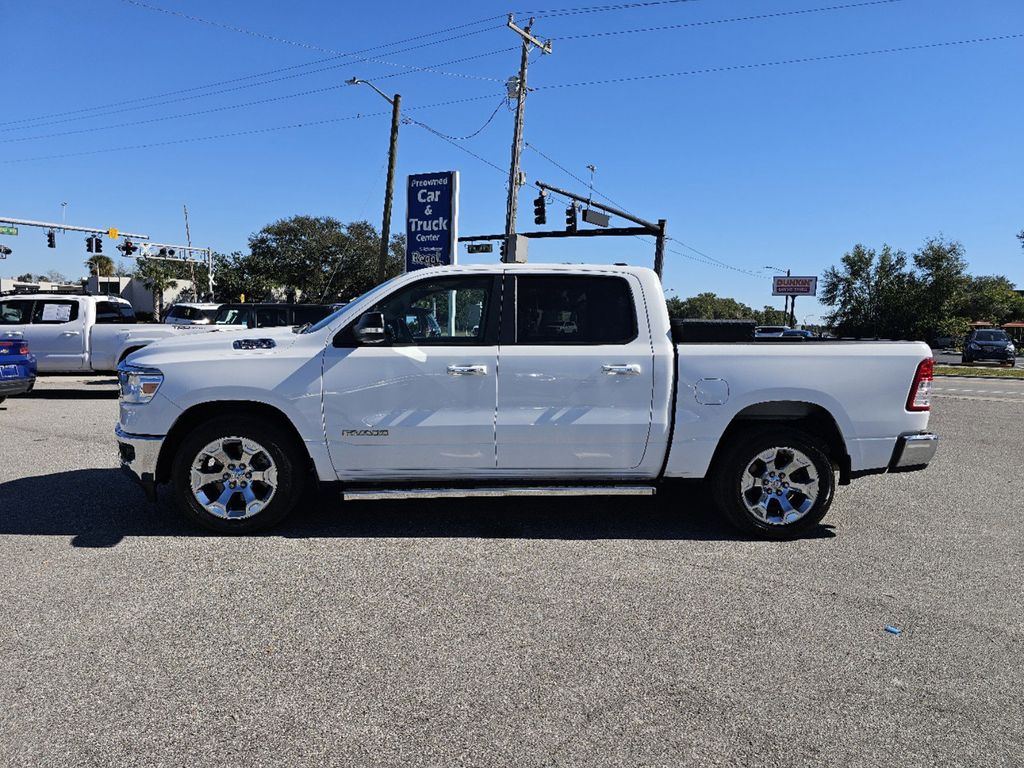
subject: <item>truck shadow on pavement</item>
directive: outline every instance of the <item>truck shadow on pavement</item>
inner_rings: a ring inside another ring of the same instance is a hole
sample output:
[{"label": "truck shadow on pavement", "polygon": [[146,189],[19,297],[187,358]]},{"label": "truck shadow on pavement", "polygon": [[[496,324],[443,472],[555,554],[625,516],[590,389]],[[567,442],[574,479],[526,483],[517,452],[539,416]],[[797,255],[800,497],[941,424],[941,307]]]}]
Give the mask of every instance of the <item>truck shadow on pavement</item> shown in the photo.
[{"label": "truck shadow on pavement", "polygon": [[[717,516],[702,485],[686,483],[651,498],[625,497],[479,499],[342,503],[328,493],[308,492],[288,521],[261,536],[293,538],[461,538],[592,540],[608,539],[679,540],[745,540]],[[86,548],[109,548],[133,536],[205,537],[218,535],[195,528],[181,517],[165,492],[156,505],[146,502],[140,489],[117,469],[88,469],[20,479],[0,484],[0,535],[43,535],[72,536],[71,546]],[[829,525],[820,525],[802,538],[831,538],[835,535]]]},{"label": "truck shadow on pavement", "polygon": [[118,390],[114,389],[53,389],[37,387],[30,392],[17,396],[18,398],[31,399],[64,400],[78,400],[117,399],[119,395]]}]

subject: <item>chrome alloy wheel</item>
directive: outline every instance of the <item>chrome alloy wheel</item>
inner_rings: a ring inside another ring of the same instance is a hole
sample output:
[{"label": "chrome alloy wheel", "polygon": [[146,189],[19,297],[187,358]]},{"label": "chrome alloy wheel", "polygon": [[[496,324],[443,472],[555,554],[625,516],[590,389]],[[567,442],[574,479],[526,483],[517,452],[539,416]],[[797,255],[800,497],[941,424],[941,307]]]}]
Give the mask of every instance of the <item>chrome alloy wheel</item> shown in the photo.
[{"label": "chrome alloy wheel", "polygon": [[803,518],[813,507],[819,496],[819,475],[811,459],[800,451],[789,447],[773,447],[760,452],[748,465],[740,482],[742,499],[748,510],[759,520],[770,525],[789,525]]},{"label": "chrome alloy wheel", "polygon": [[277,467],[269,452],[258,443],[250,439],[232,436],[220,438],[206,445],[196,456],[192,463],[191,488],[196,500],[210,514],[223,519],[246,519],[258,514],[272,501],[278,486]]}]

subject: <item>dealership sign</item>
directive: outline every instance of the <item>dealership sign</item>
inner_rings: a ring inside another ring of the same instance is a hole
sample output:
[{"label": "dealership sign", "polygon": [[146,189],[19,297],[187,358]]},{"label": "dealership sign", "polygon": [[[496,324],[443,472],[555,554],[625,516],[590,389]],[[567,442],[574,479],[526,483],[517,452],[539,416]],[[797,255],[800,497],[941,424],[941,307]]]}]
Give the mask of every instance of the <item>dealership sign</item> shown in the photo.
[{"label": "dealership sign", "polygon": [[772,295],[777,296],[816,296],[817,276],[775,276],[773,279],[773,286]]},{"label": "dealership sign", "polygon": [[458,189],[459,176],[457,171],[409,175],[407,184],[406,253],[406,272],[428,267],[455,264],[457,255]]}]

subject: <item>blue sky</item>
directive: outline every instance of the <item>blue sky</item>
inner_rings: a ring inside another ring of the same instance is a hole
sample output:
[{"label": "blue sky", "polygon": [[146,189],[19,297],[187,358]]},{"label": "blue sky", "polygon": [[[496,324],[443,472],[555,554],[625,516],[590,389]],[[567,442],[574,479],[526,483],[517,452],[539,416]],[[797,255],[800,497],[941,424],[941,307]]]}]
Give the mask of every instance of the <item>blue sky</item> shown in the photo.
[{"label": "blue sky", "polygon": [[[1024,4],[1016,0],[907,0],[711,24],[698,23],[849,5],[845,0],[689,0],[602,11],[551,13],[585,6],[584,0],[549,0],[535,10],[537,34],[553,39],[554,54],[532,58],[525,140],[582,180],[596,164],[595,189],[642,217],[668,219],[673,251],[666,259],[665,288],[682,296],[710,290],[759,307],[771,302],[769,264],[818,275],[857,242],[913,250],[935,233],[963,241],[976,274],[1002,273],[1024,286],[1024,255],[1014,234],[1024,227],[1024,187],[1020,184],[1024,127],[1024,38],[762,67],[733,67],[1024,33]],[[464,137],[481,127],[501,101],[505,81],[518,67],[517,37],[502,25],[507,3],[355,3],[188,0],[91,0],[87,3],[15,0],[4,4],[0,66],[7,76],[0,111],[0,215],[56,221],[66,200],[68,223],[143,232],[158,240],[183,242],[182,203],[189,205],[194,242],[224,251],[244,249],[249,235],[274,219],[301,213],[380,223],[390,107],[368,88],[342,85],[354,75],[401,94],[406,113],[445,134]],[[397,175],[455,168],[461,172],[461,234],[501,231],[504,216],[505,174],[416,125],[402,125]],[[3,276],[54,269],[76,277],[86,256],[82,234],[61,235],[57,250],[46,249],[42,231],[23,229],[20,236],[0,238],[16,252],[0,265]],[[652,244],[618,239],[531,242],[531,260],[652,263]],[[513,114],[503,106],[485,130],[460,145],[503,169],[508,163]],[[528,177],[585,192],[585,185],[528,148],[522,161]],[[520,194],[520,230],[532,229],[532,187]],[[699,70],[717,71],[590,85],[557,86]],[[806,298],[797,309],[800,320],[822,310]],[[401,231],[404,205],[398,196],[393,230]],[[549,223],[561,225],[562,207],[549,210]],[[336,54],[377,48],[349,59]]]}]

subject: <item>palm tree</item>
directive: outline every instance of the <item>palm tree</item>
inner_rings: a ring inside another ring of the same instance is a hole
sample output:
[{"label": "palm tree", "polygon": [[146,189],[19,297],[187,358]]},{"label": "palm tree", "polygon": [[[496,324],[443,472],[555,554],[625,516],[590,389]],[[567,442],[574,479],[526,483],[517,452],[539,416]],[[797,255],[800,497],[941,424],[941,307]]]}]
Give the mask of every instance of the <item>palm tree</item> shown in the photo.
[{"label": "palm tree", "polygon": [[140,259],[135,270],[135,277],[140,278],[147,289],[152,292],[157,321],[163,317],[164,294],[167,290],[176,288],[178,284],[166,266],[158,261],[147,259]]},{"label": "palm tree", "polygon": [[99,254],[89,257],[84,264],[89,269],[89,273],[98,277],[109,277],[115,275],[115,268],[113,260],[107,256]]}]

